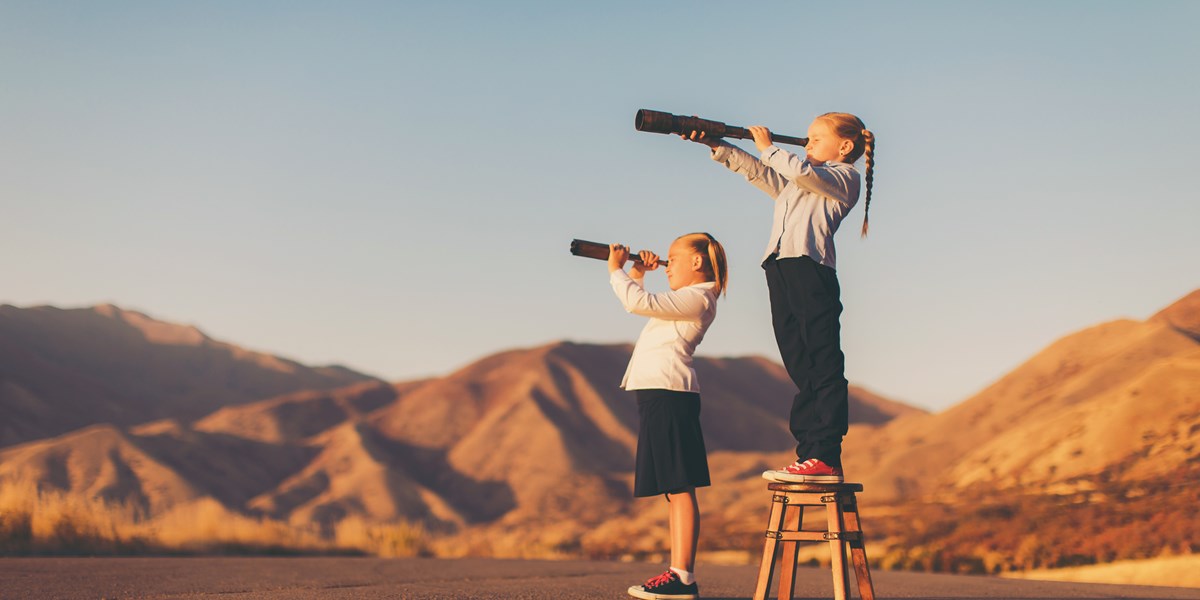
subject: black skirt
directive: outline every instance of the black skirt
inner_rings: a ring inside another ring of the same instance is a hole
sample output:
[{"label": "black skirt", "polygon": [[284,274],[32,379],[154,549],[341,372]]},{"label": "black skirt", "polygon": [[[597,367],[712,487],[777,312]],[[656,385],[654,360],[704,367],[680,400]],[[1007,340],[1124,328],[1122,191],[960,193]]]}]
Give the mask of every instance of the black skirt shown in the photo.
[{"label": "black skirt", "polygon": [[640,420],[639,436],[637,449],[634,494],[637,498],[684,491],[688,488],[710,486],[710,478],[705,447],[699,419],[701,406],[699,393],[656,389],[636,390]]}]

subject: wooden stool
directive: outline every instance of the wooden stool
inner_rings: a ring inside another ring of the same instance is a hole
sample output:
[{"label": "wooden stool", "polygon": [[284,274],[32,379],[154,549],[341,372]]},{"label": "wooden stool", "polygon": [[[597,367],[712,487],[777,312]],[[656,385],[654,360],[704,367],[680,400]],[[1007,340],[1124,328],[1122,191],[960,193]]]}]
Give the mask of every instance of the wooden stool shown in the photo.
[{"label": "wooden stool", "polygon": [[[795,570],[801,541],[829,542],[835,600],[846,600],[849,580],[845,551],[848,545],[853,562],[860,595],[863,600],[875,600],[867,560],[855,494],[863,489],[862,484],[770,483],[767,488],[772,492],[771,510],[767,526],[765,546],[753,600],[765,600],[773,577],[777,557],[781,556],[782,570],[780,574],[778,599],[792,600],[795,581]],[[826,512],[827,526],[825,530],[802,531],[804,506],[823,506]]]}]

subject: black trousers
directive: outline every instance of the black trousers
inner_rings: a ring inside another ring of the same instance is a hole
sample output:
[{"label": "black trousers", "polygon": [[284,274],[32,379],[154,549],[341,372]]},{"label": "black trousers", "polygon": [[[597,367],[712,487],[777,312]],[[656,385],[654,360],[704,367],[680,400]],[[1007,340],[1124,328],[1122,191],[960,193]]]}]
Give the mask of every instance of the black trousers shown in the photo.
[{"label": "black trousers", "polygon": [[791,431],[797,443],[796,452],[799,461],[816,458],[834,467],[841,467],[841,443],[848,426],[848,388],[844,373],[844,356],[840,347],[840,289],[835,270],[806,257],[777,259],[773,257],[763,263],[769,291],[774,331],[784,366],[799,391],[793,399],[789,422]]}]

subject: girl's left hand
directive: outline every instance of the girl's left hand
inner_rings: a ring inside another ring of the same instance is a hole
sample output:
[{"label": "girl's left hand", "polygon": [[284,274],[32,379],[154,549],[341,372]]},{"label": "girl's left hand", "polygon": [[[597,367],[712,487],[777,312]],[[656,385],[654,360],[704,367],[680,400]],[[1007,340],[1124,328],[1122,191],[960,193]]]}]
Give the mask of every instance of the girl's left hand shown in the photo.
[{"label": "girl's left hand", "polygon": [[630,269],[630,276],[635,279],[639,279],[643,278],[646,271],[655,270],[658,266],[658,256],[652,252],[647,250],[642,250],[637,254],[641,262],[634,261]]},{"label": "girl's left hand", "polygon": [[641,268],[645,271],[651,271],[656,270],[659,266],[659,256],[649,250],[643,250],[639,252],[639,257],[641,260]]},{"label": "girl's left hand", "polygon": [[608,262],[610,273],[614,271],[623,269],[625,263],[629,257],[629,249],[621,244],[609,244],[610,252]]},{"label": "girl's left hand", "polygon": [[765,127],[761,126],[751,126],[747,128],[753,137],[756,148],[761,152],[772,145],[771,135],[769,130]]}]

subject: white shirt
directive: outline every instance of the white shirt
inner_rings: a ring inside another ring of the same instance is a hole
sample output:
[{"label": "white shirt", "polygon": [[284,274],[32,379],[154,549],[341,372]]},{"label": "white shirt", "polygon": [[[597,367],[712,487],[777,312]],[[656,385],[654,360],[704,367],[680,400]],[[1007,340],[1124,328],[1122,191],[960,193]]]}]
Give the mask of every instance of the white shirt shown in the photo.
[{"label": "white shirt", "polygon": [[844,217],[858,201],[860,189],[860,174],[850,163],[831,162],[815,166],[807,160],[773,145],[763,150],[761,160],[733,145],[723,142],[712,153],[712,158],[744,176],[751,183],[768,194],[775,202],[771,234],[763,260],[777,252],[780,258],[807,256],[824,265],[836,269],[836,255],[833,237]]},{"label": "white shirt", "polygon": [[662,389],[687,392],[699,392],[699,385],[692,364],[693,354],[716,315],[717,295],[715,282],[694,284],[677,290],[655,294],[646,291],[641,280],[635,280],[622,270],[611,271],[610,279],[614,292],[627,312],[650,318],[639,336],[621,385],[626,390],[649,389]]}]

